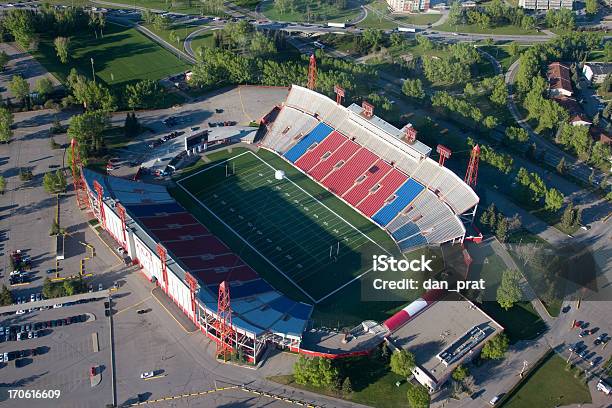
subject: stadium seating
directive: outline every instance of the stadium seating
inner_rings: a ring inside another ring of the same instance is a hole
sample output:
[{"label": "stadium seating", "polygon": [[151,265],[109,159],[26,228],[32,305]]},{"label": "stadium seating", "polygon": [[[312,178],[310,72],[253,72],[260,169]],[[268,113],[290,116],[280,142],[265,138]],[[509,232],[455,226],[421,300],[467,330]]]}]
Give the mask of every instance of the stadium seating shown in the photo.
[{"label": "stadium seating", "polygon": [[340,196],[344,194],[348,189],[352,187],[356,179],[369,169],[378,159],[376,155],[364,148],[361,148],[339,169],[333,172],[323,179],[322,184],[329,188],[331,191]]},{"label": "stadium seating", "polygon": [[391,171],[392,167],[380,158],[376,163],[367,170],[363,175],[363,180],[355,180],[356,184],[342,196],[346,201],[355,206],[367,196],[370,189],[376,185],[383,177]]},{"label": "stadium seating", "polygon": [[284,154],[285,158],[290,161],[294,162],[304,154],[307,150],[314,143],[319,143],[329,135],[333,130],[332,128],[327,125],[323,123],[319,123],[316,127],[289,150]]},{"label": "stadium seating", "polygon": [[400,187],[395,193],[396,198],[391,202],[387,204],[371,218],[380,225],[385,226],[402,210],[411,203],[424,188],[423,186],[412,179],[410,179]]},{"label": "stadium seating", "polygon": [[319,121],[313,117],[293,108],[285,106],[280,112],[263,142],[263,145],[282,154],[301,137],[309,132],[319,124]]},{"label": "stadium seating", "polygon": [[326,177],[337,166],[341,163],[348,161],[348,159],[360,149],[360,145],[348,140],[326,159],[322,161],[311,169],[310,174],[316,179],[320,181]]},{"label": "stadium seating", "polygon": [[[409,143],[403,141],[404,133],[375,116],[369,119],[362,116],[361,108],[355,105],[346,108],[327,97],[305,88],[293,86],[272,128],[264,138],[261,144],[282,154],[299,168],[309,174],[330,190],[387,230],[398,241],[405,241],[402,246],[410,248],[428,243],[437,244],[463,237],[465,229],[457,215],[463,213],[478,203],[478,196],[456,174],[427,157],[431,149],[419,142]],[[287,142],[287,137],[278,137],[279,127],[290,128],[305,122],[309,122],[314,135],[293,134],[291,141]],[[328,137],[316,137],[324,123]]]},{"label": "stadium seating", "polygon": [[308,173],[315,165],[319,163],[326,154],[329,155],[341,146],[347,139],[339,133],[334,131],[320,143],[305,153],[295,162],[298,167]]},{"label": "stadium seating", "polygon": [[397,243],[400,249],[400,250],[405,251],[412,249],[414,249],[427,244],[428,243],[425,237],[419,234],[418,234]]},{"label": "stadium seating", "polygon": [[378,188],[364,199],[357,207],[361,212],[370,217],[380,210],[385,203],[389,198],[407,179],[405,175],[397,170],[394,169],[386,175],[378,184],[380,187]]}]

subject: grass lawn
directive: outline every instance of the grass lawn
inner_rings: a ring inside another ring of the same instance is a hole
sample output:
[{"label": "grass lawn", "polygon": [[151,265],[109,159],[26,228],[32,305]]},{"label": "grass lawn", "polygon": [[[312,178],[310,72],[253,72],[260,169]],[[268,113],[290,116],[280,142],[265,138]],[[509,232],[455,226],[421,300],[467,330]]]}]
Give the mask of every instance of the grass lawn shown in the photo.
[{"label": "grass lawn", "polygon": [[[499,61],[502,68],[503,72],[506,72],[512,63],[518,59],[520,55],[512,56],[508,53],[508,45],[497,45],[495,46],[481,46],[480,48],[490,54]],[[529,46],[521,45],[519,49],[524,50]]]},{"label": "grass lawn", "polygon": [[[350,376],[353,392],[348,395],[342,395],[329,390],[308,385],[302,385],[295,383],[292,375],[288,375],[269,377],[272,381],[317,393],[345,399],[357,403],[382,408],[394,408],[407,406],[407,392],[411,384],[405,381],[405,378],[391,372],[386,364],[371,357],[360,357],[344,360],[339,363],[341,373],[345,373]],[[403,383],[397,388],[395,384],[398,380]]]},{"label": "grass lawn", "polygon": [[573,373],[569,372],[565,370],[565,361],[560,357],[555,354],[551,354],[534,372],[530,374],[524,382],[509,398],[502,406],[504,408],[522,408],[527,407],[550,408],[575,404],[591,403],[591,398],[588,387],[579,380],[574,377]]},{"label": "grass lawn", "polygon": [[[272,0],[263,4],[261,8],[263,13],[268,19],[276,21],[297,22],[348,22],[359,14],[360,10],[360,3],[355,0],[348,0],[346,9],[340,9],[334,5],[327,2],[310,2],[306,0],[295,0],[295,11],[287,11],[282,14]],[[309,7],[311,16],[307,17],[307,7]]]},{"label": "grass lawn", "polygon": [[488,34],[511,35],[543,35],[543,33],[533,30],[527,30],[516,26],[510,25],[487,28],[483,28],[477,25],[470,24],[460,25],[452,25],[447,22],[434,28],[438,31],[453,32],[469,33],[480,34]]},{"label": "grass lawn", "polygon": [[96,78],[113,87],[123,87],[126,83],[142,79],[158,80],[173,74],[187,70],[189,65],[177,59],[174,55],[135,30],[112,24],[108,24],[103,38],[96,39],[91,31],[86,31],[71,37],[71,60],[65,65],[60,63],[56,55],[52,39],[45,37],[41,38],[38,50],[32,55],[48,70],[61,80],[64,81],[72,67],[76,68],[79,72],[91,79],[91,67],[90,58],[94,59]]},{"label": "grass lawn", "polygon": [[358,27],[363,28],[369,28],[385,30],[390,29],[397,28],[398,24],[385,18],[381,15],[376,14],[369,10],[368,9],[368,14],[366,18],[362,21],[357,24]]},{"label": "grass lawn", "polygon": [[[320,298],[371,268],[371,256],[376,254],[394,251],[394,243],[386,233],[322,188],[277,156],[267,151],[261,151],[256,154],[235,149],[231,154],[227,153],[208,166],[204,166],[205,171],[178,182],[269,260],[271,264],[285,273],[298,286],[315,299]],[[274,180],[274,169],[284,169],[287,179]],[[229,177],[225,176],[227,158],[235,174]],[[270,275],[276,275],[274,281],[286,279],[276,270],[271,270]],[[336,252],[332,263],[329,256],[331,245]],[[247,245],[243,244],[235,250],[242,252]],[[292,224],[292,228],[282,227]]]},{"label": "grass lawn", "polygon": [[408,24],[421,25],[426,25],[431,24],[437,21],[441,18],[441,14],[429,13],[419,13],[421,14],[399,15],[393,15],[394,19],[397,21]]},{"label": "grass lawn", "polygon": [[530,302],[521,302],[514,305],[511,309],[507,310],[502,309],[496,301],[487,301],[480,304],[481,308],[495,320],[505,328],[505,332],[508,336],[511,344],[521,340],[531,340],[535,339],[546,330],[546,323],[540,318]]}]

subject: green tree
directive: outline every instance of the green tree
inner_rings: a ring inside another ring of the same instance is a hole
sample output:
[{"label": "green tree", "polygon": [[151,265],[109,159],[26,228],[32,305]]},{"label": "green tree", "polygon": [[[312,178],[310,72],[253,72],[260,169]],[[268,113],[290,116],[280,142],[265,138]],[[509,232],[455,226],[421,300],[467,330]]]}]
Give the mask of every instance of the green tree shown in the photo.
[{"label": "green tree", "polygon": [[482,349],[481,356],[486,359],[503,359],[508,348],[509,344],[509,340],[505,333],[500,333],[487,342]]},{"label": "green tree", "polygon": [[30,92],[30,88],[28,82],[20,75],[14,75],[10,83],[9,84],[9,88],[12,94],[17,98],[18,98],[25,104],[28,99]]},{"label": "green tree", "polygon": [[9,142],[12,136],[13,115],[8,109],[4,107],[0,107],[0,142],[5,143]]},{"label": "green tree", "polygon": [[80,115],[76,115],[71,118],[67,132],[69,137],[78,140],[80,153],[82,159],[85,165],[86,165],[90,156],[99,152],[103,145],[102,134],[108,124],[108,114],[103,111],[87,111]]},{"label": "green tree", "polygon": [[157,81],[147,79],[136,82],[135,84],[128,84],[126,87],[125,93],[127,97],[127,103],[130,108],[135,109],[141,108],[142,109],[150,109],[159,106],[163,99],[163,90]]},{"label": "green tree", "polygon": [[564,195],[554,188],[550,188],[546,193],[545,200],[545,208],[550,211],[555,212],[561,209],[563,203]]},{"label": "green tree", "polygon": [[557,172],[560,174],[564,174],[566,166],[565,163],[565,158],[562,156],[559,162],[556,167]]},{"label": "green tree", "polygon": [[377,49],[382,42],[383,38],[383,34],[382,30],[375,29],[371,28],[367,28],[363,33],[363,38],[364,42],[368,44],[372,49]]},{"label": "green tree", "polygon": [[108,89],[102,85],[96,82],[87,80],[82,76],[77,75],[75,79],[69,77],[68,81],[71,87],[74,96],[81,104],[82,102],[84,108],[90,111],[96,110],[113,111],[116,109],[115,100]]},{"label": "green tree", "polygon": [[496,224],[495,234],[497,238],[500,242],[505,243],[507,239],[508,231],[508,222],[507,218],[502,215],[504,214],[499,213],[498,215],[497,226]]},{"label": "green tree", "polygon": [[50,236],[55,236],[59,234],[60,232],[60,227],[58,222],[56,218],[54,218],[51,225],[49,233]]},{"label": "green tree", "polygon": [[576,224],[576,212],[575,210],[572,202],[570,202],[565,208],[560,220],[561,224],[564,228],[568,229],[572,227]]},{"label": "green tree", "polygon": [[408,406],[411,408],[428,408],[430,405],[430,395],[426,388],[419,384],[410,384],[407,392]]},{"label": "green tree", "polygon": [[590,162],[597,166],[607,166],[608,161],[612,154],[611,150],[610,145],[605,144],[598,140],[597,142],[593,144],[591,151]]},{"label": "green tree", "polygon": [[462,23],[463,13],[462,7],[460,2],[458,1],[453,1],[450,5],[448,17],[448,22],[451,26],[455,26],[460,24]]},{"label": "green tree", "polygon": [[54,45],[57,55],[59,59],[62,64],[66,64],[68,62],[70,53],[70,38],[66,37],[60,37],[62,36],[54,38]]},{"label": "green tree", "polygon": [[596,0],[585,0],[585,5],[586,13],[590,15],[592,15],[597,14],[598,10],[598,1]]},{"label": "green tree", "polygon": [[66,296],[71,296],[75,294],[75,288],[73,283],[72,280],[65,280],[63,283],[64,293],[65,291]]},{"label": "green tree", "polygon": [[454,380],[458,382],[461,382],[466,379],[469,375],[469,370],[466,366],[462,365],[458,365],[453,371],[451,375]]},{"label": "green tree", "polygon": [[46,99],[53,91],[53,85],[52,81],[48,78],[44,77],[37,80],[35,87],[36,92],[38,93],[41,98]]},{"label": "green tree", "polygon": [[522,293],[520,287],[520,281],[521,277],[518,271],[511,269],[507,269],[503,271],[502,278],[500,285],[497,289],[496,298],[498,303],[504,310],[508,310],[513,307],[515,303],[521,299]]},{"label": "green tree", "polygon": [[12,294],[10,290],[8,289],[6,285],[2,284],[2,289],[0,292],[0,305],[2,306],[6,306],[10,305],[14,303],[14,299]]},{"label": "green tree", "polygon": [[6,66],[10,59],[10,58],[6,52],[4,51],[0,51],[0,70],[4,70]]},{"label": "green tree", "polygon": [[425,96],[425,92],[421,80],[417,78],[418,79],[408,79],[404,80],[402,87],[402,92],[407,96],[418,99],[423,99]]},{"label": "green tree", "polygon": [[24,9],[12,9],[4,16],[3,25],[10,33],[14,38],[18,45],[27,50],[31,48],[35,42],[36,37],[34,25],[34,13]]},{"label": "green tree", "polygon": [[395,373],[404,377],[410,376],[411,371],[414,367],[416,363],[414,354],[406,350],[402,350],[392,353],[390,361],[390,365],[391,371]]},{"label": "green tree", "polygon": [[4,177],[0,175],[0,194],[3,195],[5,191],[6,185],[6,181]]},{"label": "green tree", "polygon": [[511,42],[508,46],[508,54],[513,57],[515,57],[519,55],[520,51],[520,45],[516,42]]},{"label": "green tree", "polygon": [[492,116],[486,116],[483,121],[484,126],[489,129],[495,128],[498,124],[498,120],[494,117]]},{"label": "green tree", "polygon": [[507,139],[513,142],[517,142],[522,143],[526,142],[530,139],[529,138],[528,132],[524,129],[519,127],[507,127],[505,131],[505,135]]},{"label": "green tree", "polygon": [[352,384],[350,379],[347,375],[344,380],[342,384],[342,392],[346,395],[350,395],[352,392]]}]

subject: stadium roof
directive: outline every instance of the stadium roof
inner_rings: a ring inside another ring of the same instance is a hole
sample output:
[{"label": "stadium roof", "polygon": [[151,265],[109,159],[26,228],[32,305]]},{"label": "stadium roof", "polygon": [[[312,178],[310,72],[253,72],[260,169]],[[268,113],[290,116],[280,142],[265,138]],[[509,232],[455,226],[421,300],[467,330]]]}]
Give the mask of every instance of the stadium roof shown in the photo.
[{"label": "stadium roof", "polygon": [[255,335],[259,335],[268,331],[281,336],[300,338],[312,311],[312,306],[291,300],[277,291],[259,276],[223,243],[181,206],[169,194],[163,186],[137,182],[100,174],[84,168],[82,172],[90,191],[94,191],[93,181],[97,180],[104,188],[104,200],[110,208],[115,208],[116,202],[120,202],[126,209],[126,227],[136,236],[155,254],[157,242],[164,245],[168,253],[167,268],[184,282],[187,271],[197,279],[200,285],[199,298],[208,309],[216,314],[218,285],[224,280],[230,281],[230,294],[232,298],[233,325]]}]

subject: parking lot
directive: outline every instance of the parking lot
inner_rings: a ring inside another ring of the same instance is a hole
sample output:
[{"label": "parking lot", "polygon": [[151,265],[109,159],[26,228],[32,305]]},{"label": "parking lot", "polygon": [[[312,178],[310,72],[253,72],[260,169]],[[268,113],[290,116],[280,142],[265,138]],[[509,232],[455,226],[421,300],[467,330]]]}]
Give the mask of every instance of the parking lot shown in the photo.
[{"label": "parking lot", "polygon": [[[52,404],[49,400],[25,398],[11,399],[8,405],[16,407],[60,406],[65,407],[100,407],[111,401],[109,324],[108,319],[104,317],[104,306],[102,301],[93,301],[72,306],[36,311],[23,316],[12,315],[0,317],[0,326],[6,328],[12,326],[11,333],[27,332],[28,325],[32,329],[37,328],[38,337],[30,339],[2,341],[0,345],[0,355],[10,354],[9,361],[0,362],[0,375],[2,379],[0,390],[0,403],[9,401],[9,390],[15,389],[38,390],[59,390],[60,395]],[[92,366],[100,383],[93,387],[90,377]]]}]

